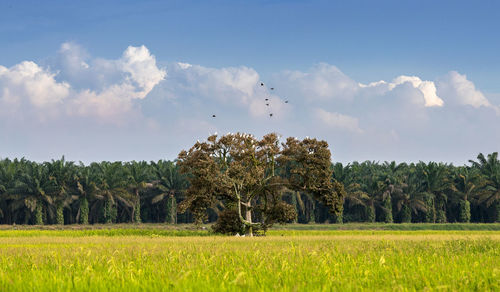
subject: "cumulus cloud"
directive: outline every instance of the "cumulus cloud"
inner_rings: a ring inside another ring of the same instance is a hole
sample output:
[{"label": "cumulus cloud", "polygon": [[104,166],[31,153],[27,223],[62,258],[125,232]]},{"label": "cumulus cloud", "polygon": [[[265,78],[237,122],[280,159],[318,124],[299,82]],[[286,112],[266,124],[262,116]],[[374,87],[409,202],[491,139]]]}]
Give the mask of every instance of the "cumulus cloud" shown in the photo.
[{"label": "cumulus cloud", "polygon": [[103,84],[96,89],[87,89],[76,93],[68,108],[69,114],[76,114],[82,116],[97,116],[108,121],[112,121],[120,118],[124,113],[130,113],[133,109],[133,101],[136,99],[144,99],[154,87],[160,83],[166,76],[166,70],[157,67],[155,58],[145,46],[137,47],[129,46],[123,54],[122,58],[115,60],[99,60],[83,70],[98,73],[90,75],[98,77],[104,72],[111,76],[121,75],[121,79]]},{"label": "cumulus cloud", "polygon": [[323,123],[329,127],[337,129],[344,130],[356,133],[363,133],[363,130],[359,127],[359,123],[357,118],[347,115],[342,114],[335,112],[329,112],[325,110],[321,109],[316,109],[314,112],[318,119]]},{"label": "cumulus cloud", "polygon": [[4,67],[0,66],[0,100],[3,104],[3,107],[16,107],[26,102],[37,108],[44,108],[61,102],[69,95],[70,85],[64,82],[58,83],[54,78],[55,74],[46,69],[42,68],[35,63],[30,61],[24,61],[8,69]]},{"label": "cumulus cloud", "polygon": [[476,89],[475,84],[466,78],[468,77],[455,71],[451,71],[443,77],[438,80],[438,88],[439,94],[449,102],[453,104],[471,106],[475,108],[483,107],[492,108],[500,115],[500,108],[491,104],[490,102],[480,90]]},{"label": "cumulus cloud", "polygon": [[425,107],[440,107],[444,105],[443,100],[437,96],[435,83],[431,81],[424,81],[416,76],[410,76],[402,75],[397,77],[391,82],[387,82],[383,80],[377,82],[373,82],[367,85],[359,83],[360,87],[371,91],[374,90],[374,92],[369,93],[376,94],[384,94],[388,92],[393,90],[399,86],[404,85],[410,85],[419,91],[423,99],[424,100],[417,100],[417,102],[423,102]]},{"label": "cumulus cloud", "polygon": [[[161,85],[158,94],[164,95],[175,103],[182,99],[182,102],[198,102],[203,104],[203,101],[234,106],[247,112],[254,117],[261,117],[270,113],[271,108],[278,118],[283,117],[286,111],[286,107],[283,100],[280,96],[275,94],[266,86],[264,87],[260,86],[261,81],[258,73],[253,69],[243,66],[239,67],[211,68],[198,65],[194,65],[186,63],[179,62],[169,65],[169,76]],[[269,106],[266,106],[265,98],[268,99]]]},{"label": "cumulus cloud", "polygon": [[[426,80],[418,76],[400,75],[391,80],[383,80],[362,84],[346,75],[337,67],[323,63],[316,65],[305,71],[286,71],[273,74],[270,80],[263,80],[257,71],[246,66],[215,68],[181,62],[169,63],[164,69],[158,66],[155,56],[144,46],[131,46],[115,59],[94,58],[79,44],[65,42],[54,57],[38,62],[24,61],[9,68],[0,65],[0,137],[23,133],[22,137],[12,143],[11,152],[23,157],[31,151],[41,153],[47,150],[29,147],[50,136],[51,154],[87,153],[86,157],[95,157],[94,152],[107,151],[99,154],[105,159],[121,159],[119,152],[135,159],[130,153],[148,147],[148,154],[138,158],[174,158],[178,152],[192,144],[193,139],[202,139],[214,131],[249,132],[257,136],[271,132],[278,132],[285,136],[314,136],[328,141],[340,159],[440,159],[444,148],[468,158],[474,157],[464,153],[484,151],[481,143],[487,143],[492,150],[500,144],[500,137],[493,125],[498,124],[500,115],[494,95],[485,95],[465,75],[452,71],[437,80]],[[482,131],[494,134],[487,142],[480,138]],[[424,157],[423,152],[434,154],[436,158]],[[96,140],[102,141],[107,146],[95,145]],[[140,141],[153,141],[146,146]]]},{"label": "cumulus cloud", "polygon": [[298,92],[303,98],[312,102],[317,101],[337,101],[352,102],[357,96],[361,95],[370,97],[384,95],[400,86],[410,86],[418,91],[422,97],[415,102],[421,103],[426,107],[440,107],[444,105],[443,101],[436,93],[436,87],[434,81],[425,81],[415,76],[410,76],[402,75],[395,78],[390,82],[382,80],[365,84],[360,83],[355,81],[346,75],[339,69],[332,65],[321,63],[311,68],[306,72],[296,71],[285,71],[275,76],[276,81],[282,86],[288,87],[290,92]]},{"label": "cumulus cloud", "polygon": [[46,113],[53,115],[56,111],[62,115],[94,116],[106,121],[110,121],[123,114],[133,111],[133,100],[145,98],[150,91],[166,77],[166,71],[157,67],[155,58],[145,46],[136,47],[130,46],[125,50],[122,57],[116,60],[97,59],[88,61],[88,54],[78,45],[71,43],[64,43],[61,47],[57,58],[48,62],[48,66],[44,67],[31,61],[24,61],[10,68],[0,67],[0,101],[4,112],[11,112],[22,107],[23,112],[34,108],[45,109],[37,112],[37,116],[43,117]]},{"label": "cumulus cloud", "polygon": [[86,50],[79,45],[71,42],[67,42],[62,44],[59,50],[57,59],[52,62],[58,63],[57,64],[63,75],[70,74],[81,74],[82,70],[89,69],[89,65],[87,61],[90,57]]},{"label": "cumulus cloud", "polygon": [[359,89],[359,85],[335,66],[324,63],[320,63],[306,72],[296,71],[285,71],[276,76],[277,80],[280,84],[285,85],[295,91],[300,92],[303,97],[310,100],[342,99],[347,100],[352,99]]},{"label": "cumulus cloud", "polygon": [[211,68],[179,62],[172,65],[171,69],[172,79],[167,81],[179,82],[176,84],[171,84],[174,82],[169,82],[168,86],[181,91],[190,91],[195,94],[205,96],[209,98],[226,102],[232,102],[247,105],[252,97],[256,95],[256,91],[257,85],[260,80],[259,74],[253,69],[243,66],[239,67],[215,68]]},{"label": "cumulus cloud", "polygon": [[428,107],[439,106],[437,107],[443,106],[444,103],[443,100],[436,95],[436,87],[433,81],[422,81],[419,77],[413,76],[406,76],[402,75],[394,79],[392,83],[388,85],[391,90],[397,86],[401,84],[410,83],[413,87],[418,89],[422,94],[425,102],[424,106]]},{"label": "cumulus cloud", "polygon": [[141,99],[145,97],[158,83],[164,79],[166,75],[166,71],[158,68],[156,64],[156,60],[154,56],[150,54],[149,50],[144,46],[136,47],[129,46],[123,54],[122,58],[118,62],[123,71],[129,74],[126,79],[127,83],[132,83],[138,86],[139,90],[137,93],[136,97]]}]

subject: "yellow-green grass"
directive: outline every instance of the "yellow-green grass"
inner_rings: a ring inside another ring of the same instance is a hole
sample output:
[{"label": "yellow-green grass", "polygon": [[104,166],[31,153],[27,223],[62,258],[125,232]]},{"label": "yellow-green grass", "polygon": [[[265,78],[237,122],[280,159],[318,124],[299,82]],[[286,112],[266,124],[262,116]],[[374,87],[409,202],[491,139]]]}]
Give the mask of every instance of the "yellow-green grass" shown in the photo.
[{"label": "yellow-green grass", "polygon": [[[353,230],[349,231],[315,230],[306,231],[288,230],[271,230],[267,237],[256,237],[190,236],[186,237],[164,236],[154,233],[146,235],[100,235],[84,234],[89,230],[65,231],[9,230],[0,232],[0,291],[63,291],[67,290],[96,291],[164,290],[191,291],[254,291],[258,290],[271,291],[282,290],[293,291],[405,290],[455,290],[500,291],[500,231],[375,231]],[[23,232],[38,232],[37,234],[15,236]]]},{"label": "yellow-green grass", "polygon": [[356,223],[334,224],[297,224],[275,225],[272,229],[302,230],[495,230],[500,231],[500,223],[380,223]]}]

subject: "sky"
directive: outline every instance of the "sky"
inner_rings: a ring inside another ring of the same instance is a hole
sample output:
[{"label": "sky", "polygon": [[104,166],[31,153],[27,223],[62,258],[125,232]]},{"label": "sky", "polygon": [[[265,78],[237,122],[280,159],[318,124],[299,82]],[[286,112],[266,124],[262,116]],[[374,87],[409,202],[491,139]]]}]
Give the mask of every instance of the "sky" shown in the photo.
[{"label": "sky", "polygon": [[334,162],[370,161],[438,161],[463,165],[481,153],[500,151],[500,1],[301,1],[297,0],[215,1],[38,1],[0,0],[0,157],[45,161],[65,156],[67,160],[89,162],[95,161],[176,159],[178,153],[214,133],[243,132],[260,137],[273,131],[285,137],[313,137],[328,141]]}]

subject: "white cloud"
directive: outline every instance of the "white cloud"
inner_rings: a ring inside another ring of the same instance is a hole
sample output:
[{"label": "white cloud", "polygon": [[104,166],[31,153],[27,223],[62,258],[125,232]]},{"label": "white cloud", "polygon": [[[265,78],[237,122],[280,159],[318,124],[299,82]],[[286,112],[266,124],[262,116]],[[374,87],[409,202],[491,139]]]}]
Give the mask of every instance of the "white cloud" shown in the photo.
[{"label": "white cloud", "polygon": [[130,74],[126,81],[131,81],[138,85],[138,87],[143,90],[138,93],[137,98],[144,98],[158,83],[164,79],[166,75],[166,71],[158,68],[156,64],[156,60],[154,56],[150,54],[149,50],[144,45],[139,47],[134,47],[130,46],[127,48],[119,62],[123,71]]},{"label": "white cloud", "polygon": [[[133,100],[145,98],[153,88],[165,78],[166,71],[157,67],[155,58],[145,46],[135,47],[129,46],[119,60],[94,59],[87,63],[88,55],[80,46],[73,43],[64,43],[59,52],[58,58],[54,60],[45,68],[31,61],[24,61],[8,69],[0,65],[0,100],[3,112],[10,112],[20,108],[20,114],[27,114],[26,110],[30,108],[38,108],[43,110],[36,111],[36,115],[44,120],[46,115],[54,116],[55,112],[72,116],[92,116],[108,122],[116,119],[120,119],[119,115],[135,112]],[[58,70],[58,74],[51,70],[51,66]]]},{"label": "white cloud", "polygon": [[493,108],[500,115],[500,111],[499,107],[492,105],[482,92],[475,87],[474,83],[467,79],[467,76],[454,71],[451,71],[438,81],[438,88],[439,94],[443,96],[447,101],[453,104],[464,105],[468,105],[474,107],[474,108],[485,107]]},{"label": "white cloud", "polygon": [[391,90],[398,85],[406,83],[410,83],[422,93],[425,103],[424,105],[427,107],[431,107],[436,106],[441,107],[444,103],[442,99],[437,96],[436,92],[436,88],[434,82],[430,81],[422,81],[419,77],[413,76],[406,76],[402,75],[393,80],[393,82],[388,86]]},{"label": "white cloud", "polygon": [[77,71],[78,72],[84,69],[88,69],[89,65],[86,61],[89,57],[88,53],[82,47],[75,43],[70,42],[62,43],[59,53],[59,63],[64,66],[63,70],[65,73],[69,73]]},{"label": "white cloud", "polygon": [[114,60],[96,59],[91,65],[84,69],[87,73],[86,79],[93,78],[98,80],[91,80],[90,84],[99,84],[92,88],[85,89],[76,93],[74,98],[68,108],[68,113],[83,116],[96,116],[106,121],[121,120],[120,116],[134,111],[133,104],[133,100],[138,99],[144,99],[154,87],[160,83],[166,76],[166,70],[157,67],[155,58],[145,46],[135,47],[129,46],[125,51],[120,59]]},{"label": "white cloud", "polygon": [[[172,78],[170,81],[178,82],[183,87],[178,89],[188,90],[196,94],[223,101],[237,102],[243,105],[247,105],[252,97],[256,95],[256,88],[260,78],[258,73],[254,70],[247,67],[243,67],[211,68],[183,63],[174,64],[171,70]],[[171,82],[167,84],[175,88],[177,84]]]},{"label": "white cloud", "polygon": [[4,67],[0,66],[0,100],[4,109],[11,110],[25,104],[38,108],[45,108],[60,103],[68,96],[70,87],[66,82],[58,83],[54,78],[55,74],[46,69],[42,68],[35,63],[30,61],[24,61],[8,69]]},{"label": "white cloud", "polygon": [[357,93],[359,86],[356,82],[347,76],[335,66],[324,63],[321,63],[311,68],[308,72],[294,71],[285,71],[277,76],[278,81],[281,85],[290,87],[292,90],[297,91],[305,98],[311,100],[323,100],[334,99],[349,100]]},{"label": "white cloud", "polygon": [[[65,43],[54,58],[38,63],[26,61],[8,68],[0,66],[0,136],[18,140],[11,143],[11,152],[29,156],[31,150],[37,153],[76,154],[94,158],[97,152],[106,159],[121,159],[122,154],[135,159],[160,157],[173,159],[180,149],[186,148],[197,138],[202,139],[214,131],[249,132],[257,136],[270,132],[278,132],[285,136],[313,136],[327,140],[335,151],[336,159],[428,159],[427,152],[438,157],[451,153],[461,153],[460,157],[473,158],[466,153],[484,151],[483,144],[492,149],[499,146],[500,137],[495,128],[499,121],[492,108],[500,114],[498,107],[494,106],[496,95],[485,95],[465,76],[453,71],[434,81],[415,76],[402,75],[387,81],[382,80],[365,84],[359,83],[340,71],[337,67],[326,64],[319,64],[306,71],[287,71],[275,74],[270,80],[263,80],[266,86],[260,86],[261,77],[256,70],[244,66],[220,68],[212,68],[180,62],[167,65],[168,71],[158,66],[155,58],[145,46],[129,47],[115,59],[92,58],[83,48],[73,43]],[[49,150],[32,147],[46,138]],[[486,132],[494,134],[487,142],[479,139]],[[14,137],[16,133],[24,133],[19,137]],[[152,141],[145,145],[141,141]],[[95,141],[103,142],[95,146]]]},{"label": "white cloud", "polygon": [[359,126],[359,122],[357,118],[335,112],[329,112],[322,109],[315,109],[315,114],[320,121],[329,127],[337,129],[344,130],[356,133],[363,133],[363,130]]},{"label": "white cloud", "polygon": [[371,97],[383,95],[399,86],[409,85],[418,90],[423,98],[420,101],[425,107],[444,106],[443,100],[437,96],[434,82],[430,81],[423,81],[419,77],[402,75],[396,78],[391,82],[387,82],[383,80],[372,82],[366,85],[353,80],[336,67],[325,63],[321,63],[309,69],[307,72],[295,71],[285,71],[275,77],[281,86],[285,86],[291,88],[290,92],[298,92],[304,98],[310,101],[354,101],[360,94]]},{"label": "white cloud", "polygon": [[[242,109],[254,117],[261,117],[273,112],[277,118],[282,118],[286,111],[286,107],[284,102],[281,97],[273,93],[269,88],[260,86],[261,81],[258,73],[253,69],[243,66],[239,67],[211,68],[179,62],[169,65],[169,75],[161,85],[159,94],[164,95],[168,98],[177,102],[184,102],[201,103],[205,102],[214,103],[219,103],[225,106],[236,106],[237,110]],[[268,107],[265,103],[269,103]]]},{"label": "white cloud", "polygon": [[134,87],[132,85],[124,83],[119,85],[113,85],[98,93],[91,90],[86,90],[76,93],[75,97],[67,107],[67,113],[71,116],[75,115],[84,117],[91,116],[95,116],[106,122],[119,123],[123,122],[124,114],[130,115],[134,110],[132,100],[138,97]]},{"label": "white cloud", "polygon": [[444,105],[443,100],[437,96],[435,83],[431,81],[422,81],[419,77],[413,76],[408,76],[402,75],[397,77],[390,83],[382,80],[377,82],[373,82],[366,85],[359,83],[359,86],[367,90],[380,89],[373,94],[383,94],[389,91],[393,90],[397,87],[401,85],[409,84],[420,92],[423,98],[423,103],[425,107],[440,107]]}]

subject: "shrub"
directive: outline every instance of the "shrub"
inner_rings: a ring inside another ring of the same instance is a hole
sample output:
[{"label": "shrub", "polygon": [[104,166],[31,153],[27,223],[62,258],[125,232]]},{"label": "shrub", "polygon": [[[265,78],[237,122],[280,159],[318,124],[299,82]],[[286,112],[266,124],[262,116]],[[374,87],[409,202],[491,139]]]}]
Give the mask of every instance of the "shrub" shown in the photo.
[{"label": "shrub", "polygon": [[212,227],[212,229],[215,233],[228,234],[228,235],[243,234],[245,233],[245,228],[244,224],[240,221],[239,215],[237,211],[232,209],[226,209],[220,213],[216,222]]}]

